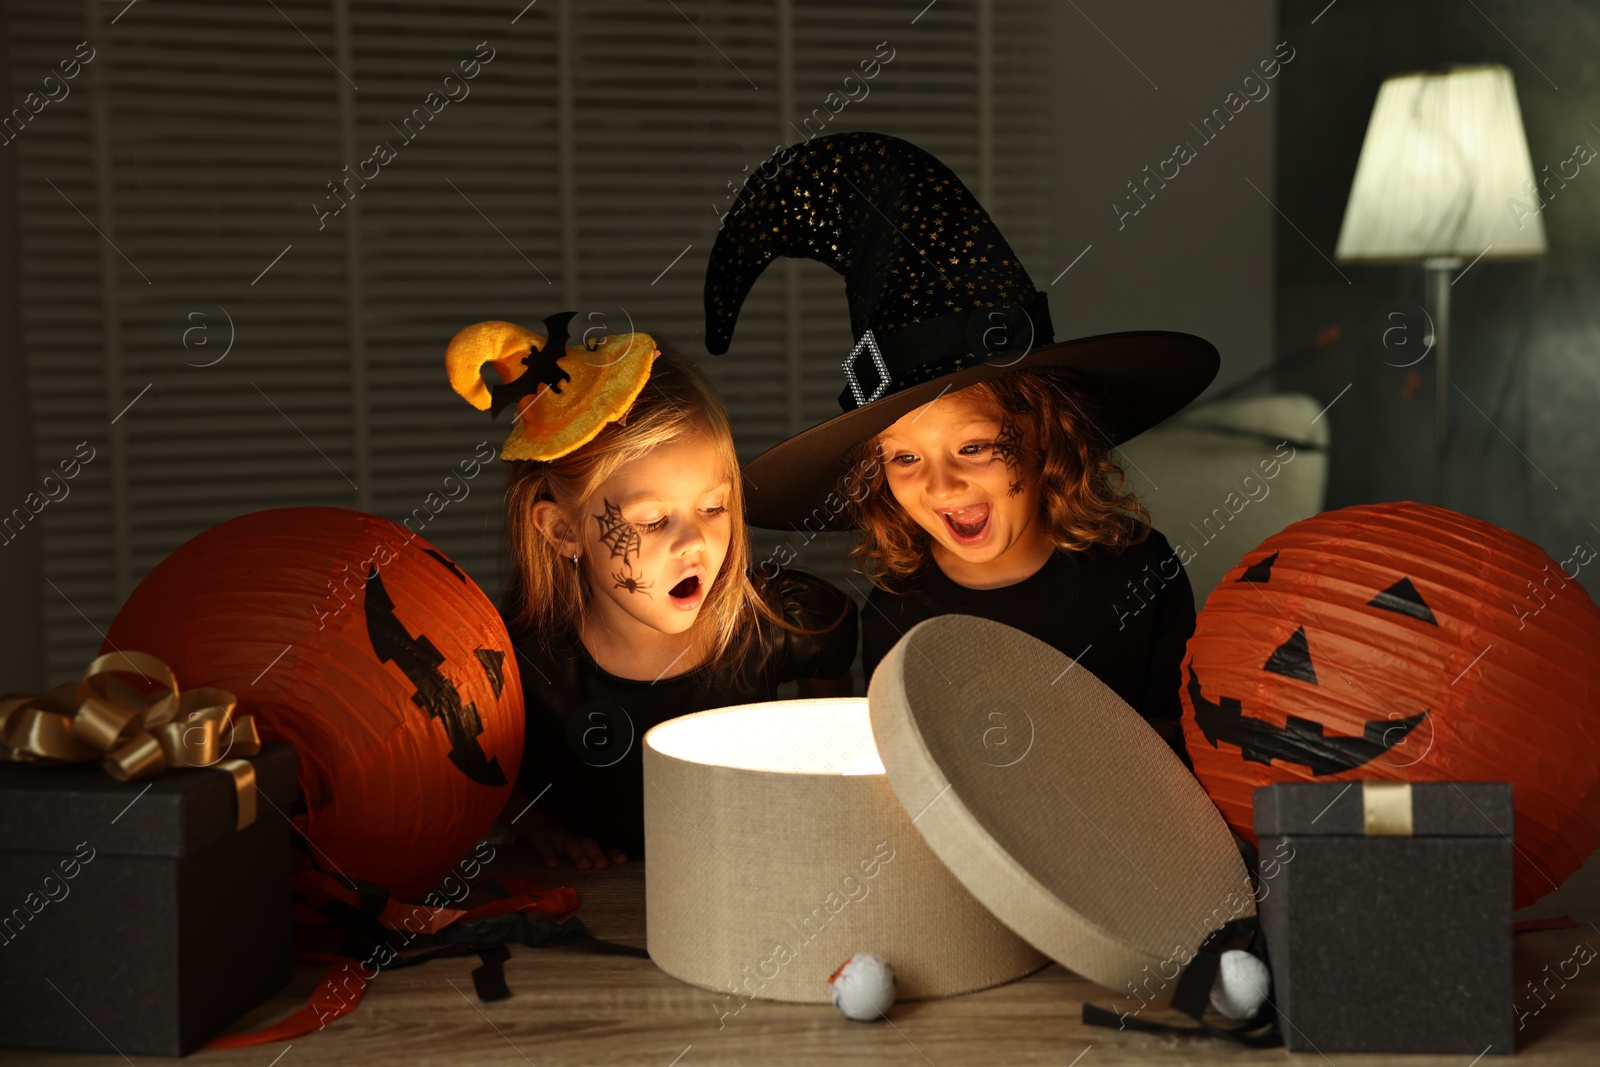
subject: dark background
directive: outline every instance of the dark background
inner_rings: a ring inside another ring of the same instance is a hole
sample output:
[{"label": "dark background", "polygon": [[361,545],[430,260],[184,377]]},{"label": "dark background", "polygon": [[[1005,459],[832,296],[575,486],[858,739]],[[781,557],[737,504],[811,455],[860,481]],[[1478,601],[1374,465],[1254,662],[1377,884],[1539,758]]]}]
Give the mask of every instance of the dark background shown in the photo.
[{"label": "dark background", "polygon": [[[979,0],[880,5],[867,15],[841,0],[666,6],[585,0],[569,10],[618,61],[578,69],[577,204],[626,183],[638,218],[612,219],[611,202],[579,212],[572,266],[587,299],[624,302],[711,368],[726,396],[744,391],[734,424],[745,457],[831,413],[847,333],[840,281],[815,263],[772,270],[752,297],[740,350],[713,363],[700,346],[698,293],[725,183],[791,127],[854,62],[891,38],[900,56],[832,129],[882,129],[930,147],[973,187],[993,186],[991,208],[1049,302],[1060,338],[1135,328],[1193,331],[1219,346],[1223,369],[1202,402],[1274,389],[1307,391],[1328,408],[1333,443],[1326,507],[1431,497],[1433,360],[1402,368],[1422,346],[1422,268],[1329,265],[1372,103],[1385,76],[1448,64],[1498,62],[1513,70],[1536,174],[1600,139],[1600,0],[1515,5],[1508,0],[1217,0],[1052,0],[1047,6]],[[305,197],[346,160],[333,119],[340,82],[325,57],[337,35],[322,2],[261,6],[147,0],[103,10],[104,55],[0,157],[0,507],[19,502],[72,448],[64,422],[89,419],[98,456],[65,499],[0,550],[5,686],[35,690],[75,674],[142,573],[201,528],[259,508],[321,502],[403,518],[486,430],[434,377],[442,337],[480,317],[536,321],[572,300],[532,283],[521,248],[562,279],[547,109],[517,102],[553,74],[554,4],[538,4],[513,28],[514,5],[485,0],[420,15],[427,3],[360,0],[358,38],[394,37],[381,63],[357,48],[360,147],[482,36],[503,48],[473,94],[363,196],[369,380],[348,377],[343,310],[351,213],[324,234],[309,223]],[[1559,562],[1600,539],[1600,331],[1594,322],[1600,225],[1600,159],[1561,188],[1542,214],[1551,250],[1537,261],[1476,263],[1453,288],[1450,483],[1444,504],[1532,539]],[[1137,217],[1119,227],[1113,206],[1145,165],[1156,163],[1283,41],[1295,50],[1264,100],[1252,103]],[[7,4],[1,80],[13,105],[82,37],[85,7],[30,0]],[[984,113],[967,90],[974,49],[932,31],[967,21],[986,2],[998,23],[1039,18],[1038,54],[996,56],[988,176],[970,137]],[[498,468],[426,532],[495,596],[503,576]],[[178,342],[189,310],[249,302],[243,344],[227,363],[202,371]],[[149,286],[89,228],[101,215],[90,161],[91,101],[108,108],[120,249],[156,276]],[[800,43],[790,102],[776,93],[771,25],[778,10],[791,11]],[[352,465],[350,397],[366,395],[371,478]],[[801,546],[797,563],[840,581],[842,544],[824,538]],[[652,145],[689,140],[705,147],[691,165],[663,174]],[[133,64],[122,49],[167,40],[184,63]],[[114,372],[100,335],[113,312],[122,315],[127,352]],[[111,304],[79,297],[96,272],[123,279]],[[511,158],[516,180],[475,174],[475,152]],[[787,333],[802,350],[790,382],[769,363]],[[54,349],[24,351],[27,318],[53,324]],[[787,283],[808,309],[794,332],[777,312]],[[504,240],[443,179],[459,180],[510,235]],[[296,248],[261,287],[246,285],[291,240]],[[150,380],[158,387],[114,428],[109,422]],[[182,183],[149,177],[174,162],[195,164]],[[431,183],[438,196],[417,212],[404,191]],[[607,13],[644,10],[629,36]],[[1017,96],[1043,63],[1048,91]],[[132,487],[121,504],[107,503],[113,474]],[[252,27],[222,40],[223,11]],[[450,435],[449,457],[416,427]],[[1577,576],[1600,594],[1600,563]],[[454,249],[456,272],[439,267],[438,249]],[[765,84],[750,89],[734,60]],[[346,467],[369,495],[353,496]]]},{"label": "dark background", "polygon": [[[1498,62],[1513,71],[1536,177],[1570,157],[1578,142],[1600,149],[1600,4],[1590,2],[1513,3],[1502,0],[1415,0],[1403,4],[1341,0],[1312,24],[1327,2],[1280,4],[1281,33],[1303,47],[1280,81],[1277,152],[1279,208],[1293,224],[1277,226],[1277,382],[1282,388],[1306,389],[1328,403],[1348,384],[1354,385],[1329,413],[1335,417],[1327,507],[1400,499],[1432,501],[1433,359],[1400,369],[1421,349],[1423,278],[1421,267],[1329,266],[1368,118],[1380,83],[1391,74],[1452,64]],[[1452,289],[1451,392],[1447,506],[1523,534],[1562,562],[1581,541],[1600,546],[1600,409],[1600,332],[1595,310],[1600,292],[1600,169],[1589,164],[1548,200],[1543,215],[1550,252],[1538,261],[1477,263]],[[1600,569],[1591,565],[1577,575],[1592,595],[1600,591]],[[1406,334],[1382,335],[1396,324],[1408,325],[1410,349],[1397,347]]]}]

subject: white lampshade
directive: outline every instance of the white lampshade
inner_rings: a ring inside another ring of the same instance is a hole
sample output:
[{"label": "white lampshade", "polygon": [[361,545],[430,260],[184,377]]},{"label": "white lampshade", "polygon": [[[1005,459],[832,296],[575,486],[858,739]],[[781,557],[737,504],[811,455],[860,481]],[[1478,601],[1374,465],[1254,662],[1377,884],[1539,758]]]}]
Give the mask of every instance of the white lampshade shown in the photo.
[{"label": "white lampshade", "polygon": [[1546,192],[1533,188],[1534,174],[1511,70],[1497,64],[1397,75],[1386,80],[1379,90],[1361,151],[1335,254],[1339,262],[1417,261],[1435,257],[1514,258],[1542,255],[1547,246],[1539,205]]}]

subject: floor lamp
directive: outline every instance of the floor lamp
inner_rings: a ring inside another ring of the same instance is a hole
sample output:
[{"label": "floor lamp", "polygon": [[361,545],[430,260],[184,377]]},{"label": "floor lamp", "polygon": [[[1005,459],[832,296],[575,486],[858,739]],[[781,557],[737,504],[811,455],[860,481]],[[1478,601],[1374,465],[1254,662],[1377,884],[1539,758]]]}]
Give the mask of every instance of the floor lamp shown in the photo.
[{"label": "floor lamp", "polygon": [[1446,506],[1446,445],[1449,379],[1450,297],[1454,283],[1481,260],[1531,258],[1545,253],[1546,241],[1541,212],[1548,189],[1537,188],[1511,71],[1502,65],[1474,65],[1392,76],[1380,86],[1360,153],[1335,252],[1340,263],[1421,263],[1425,273],[1432,350],[1436,358],[1433,481],[1433,503]]}]

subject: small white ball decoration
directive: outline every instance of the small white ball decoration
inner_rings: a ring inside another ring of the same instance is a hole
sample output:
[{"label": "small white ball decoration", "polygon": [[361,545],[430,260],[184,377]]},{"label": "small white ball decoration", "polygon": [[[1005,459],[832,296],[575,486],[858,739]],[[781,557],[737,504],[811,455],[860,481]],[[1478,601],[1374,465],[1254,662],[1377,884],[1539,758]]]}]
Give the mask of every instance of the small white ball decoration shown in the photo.
[{"label": "small white ball decoration", "polygon": [[1270,988],[1271,978],[1269,968],[1254,954],[1240,950],[1229,950],[1221,954],[1217,976],[1209,995],[1210,1004],[1222,1015],[1230,1020],[1241,1021],[1253,1018],[1266,999]]},{"label": "small white ball decoration", "polygon": [[873,1021],[884,1018],[897,997],[897,983],[893,967],[883,957],[869,953],[857,953],[848,958],[829,980],[833,1002],[837,1009],[848,1018],[859,1021]]}]

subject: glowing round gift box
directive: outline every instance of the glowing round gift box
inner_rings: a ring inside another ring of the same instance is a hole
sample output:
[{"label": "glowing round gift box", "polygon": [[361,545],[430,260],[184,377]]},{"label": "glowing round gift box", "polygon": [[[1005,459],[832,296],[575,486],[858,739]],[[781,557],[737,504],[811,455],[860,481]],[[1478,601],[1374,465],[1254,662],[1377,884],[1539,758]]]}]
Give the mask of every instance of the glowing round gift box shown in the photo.
[{"label": "glowing round gift box", "polygon": [[788,701],[713,710],[662,723],[644,737],[648,951],[667,974],[722,993],[730,1013],[753,997],[814,1002],[828,999],[827,977],[854,952],[875,952],[895,965],[904,999],[943,996],[985,988],[1029,974],[1048,959],[1119,993],[1147,980],[1164,985],[1212,929],[1255,909],[1243,863],[1224,822],[1196,779],[1139,714],[1082,665],[1030,636],[988,620],[949,614],[911,629],[876,668],[867,700]]},{"label": "glowing round gift box", "polygon": [[712,710],[668,721],[647,732],[644,741],[648,951],[662,970],[684,981],[724,993],[732,1010],[749,997],[826,1003],[829,976],[854,952],[875,952],[894,963],[902,999],[946,996],[991,987],[1031,973],[1049,961],[1001,923],[965,889],[926,845],[892,791],[874,745],[866,698],[784,701]]}]

